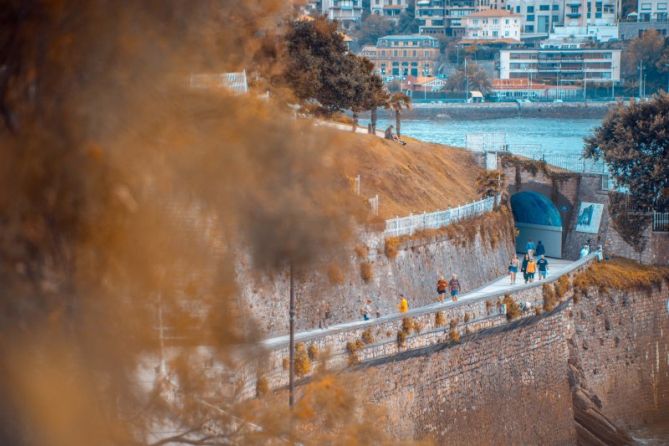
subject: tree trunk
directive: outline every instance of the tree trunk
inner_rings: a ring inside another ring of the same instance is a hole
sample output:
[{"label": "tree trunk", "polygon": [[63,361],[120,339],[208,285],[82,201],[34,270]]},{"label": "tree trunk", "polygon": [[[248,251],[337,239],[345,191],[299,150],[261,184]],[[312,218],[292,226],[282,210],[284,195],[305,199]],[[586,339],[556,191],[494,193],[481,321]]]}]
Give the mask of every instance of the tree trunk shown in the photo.
[{"label": "tree trunk", "polygon": [[373,107],[371,111],[371,132],[372,134],[376,134],[377,116],[377,108],[375,107]]},{"label": "tree trunk", "polygon": [[397,137],[399,137],[401,136],[400,123],[401,117],[400,119],[400,114],[401,114],[400,110],[396,110],[396,131]]}]

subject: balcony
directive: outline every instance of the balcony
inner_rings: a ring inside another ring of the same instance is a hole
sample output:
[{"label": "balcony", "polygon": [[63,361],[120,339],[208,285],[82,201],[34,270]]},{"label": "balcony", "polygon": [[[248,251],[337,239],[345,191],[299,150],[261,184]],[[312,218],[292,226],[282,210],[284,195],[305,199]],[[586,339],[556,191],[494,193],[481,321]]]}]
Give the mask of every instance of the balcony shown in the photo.
[{"label": "balcony", "polygon": [[569,12],[565,14],[567,15],[566,16],[570,18],[579,18],[582,14],[579,12]]}]

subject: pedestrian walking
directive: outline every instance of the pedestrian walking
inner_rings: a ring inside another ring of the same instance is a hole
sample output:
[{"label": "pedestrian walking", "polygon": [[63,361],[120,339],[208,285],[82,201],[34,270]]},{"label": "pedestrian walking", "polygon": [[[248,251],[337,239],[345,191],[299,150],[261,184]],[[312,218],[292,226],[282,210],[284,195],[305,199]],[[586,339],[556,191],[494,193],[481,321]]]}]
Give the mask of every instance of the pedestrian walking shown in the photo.
[{"label": "pedestrian walking", "polygon": [[542,242],[542,241],[539,240],[536,247],[536,256],[538,257],[542,257],[540,256],[545,255],[545,247]]},{"label": "pedestrian walking", "polygon": [[531,256],[528,261],[527,268],[526,267],[527,271],[528,280],[530,283],[534,282],[534,279],[537,267],[536,262]]},{"label": "pedestrian walking", "polygon": [[406,298],[402,293],[400,296],[401,299],[400,300],[399,309],[400,313],[404,313],[408,312],[409,308],[408,300]]},{"label": "pedestrian walking", "polygon": [[540,259],[537,261],[537,265],[539,274],[539,280],[546,279],[548,272],[548,266],[549,262],[546,260],[544,255],[541,255]]},{"label": "pedestrian walking", "polygon": [[438,300],[443,303],[444,297],[444,296],[448,288],[448,283],[443,276],[440,276],[437,282],[437,286]]},{"label": "pedestrian walking", "polygon": [[519,266],[519,260],[515,254],[514,255],[510,262],[508,267],[509,271],[510,278],[510,282],[512,285],[516,283],[517,274]]},{"label": "pedestrian walking", "polygon": [[461,290],[461,286],[456,274],[453,274],[451,279],[449,282],[449,286],[451,297],[453,302],[457,301],[457,297]]},{"label": "pedestrian walking", "polygon": [[532,239],[529,239],[526,245],[526,252],[529,256],[533,256],[535,248],[535,245]]},{"label": "pedestrian walking", "polygon": [[580,251],[580,253],[579,258],[583,258],[589,255],[589,248],[587,244],[584,244]]},{"label": "pedestrian walking", "polygon": [[319,328],[323,329],[328,328],[329,324],[329,320],[331,316],[330,306],[328,302],[324,300],[319,307]]},{"label": "pedestrian walking", "polygon": [[523,278],[525,283],[529,283],[528,282],[527,268],[529,260],[529,255],[525,253],[521,266],[521,270],[523,274]]}]

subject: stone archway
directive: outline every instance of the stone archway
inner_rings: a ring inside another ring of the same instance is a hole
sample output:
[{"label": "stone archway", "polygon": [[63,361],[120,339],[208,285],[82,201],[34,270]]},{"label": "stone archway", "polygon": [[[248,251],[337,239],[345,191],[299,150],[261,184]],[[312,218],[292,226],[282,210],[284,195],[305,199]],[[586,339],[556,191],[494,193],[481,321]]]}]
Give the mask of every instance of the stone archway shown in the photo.
[{"label": "stone archway", "polygon": [[531,239],[536,243],[541,240],[545,247],[547,257],[562,258],[562,234],[563,228],[562,219],[559,211],[549,198],[540,193],[532,191],[523,191],[512,195],[510,201],[515,224],[519,231],[519,235],[516,239],[516,252],[525,252],[526,243]]}]

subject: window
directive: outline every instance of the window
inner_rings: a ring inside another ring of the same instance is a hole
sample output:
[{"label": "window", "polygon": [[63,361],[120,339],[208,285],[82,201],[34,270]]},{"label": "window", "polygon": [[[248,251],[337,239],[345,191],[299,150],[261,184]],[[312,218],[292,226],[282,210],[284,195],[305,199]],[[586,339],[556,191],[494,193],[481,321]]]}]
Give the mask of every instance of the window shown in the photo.
[{"label": "window", "polygon": [[555,24],[555,22],[559,22],[559,17],[558,15],[554,15],[552,16],[552,20]]},{"label": "window", "polygon": [[505,31],[505,37],[509,37],[509,31],[507,31],[509,30]]},{"label": "window", "polygon": [[479,21],[478,19],[474,19],[473,22],[473,24],[478,25]]},{"label": "window", "polygon": [[550,5],[540,5],[539,9],[541,10],[539,11],[549,11],[550,9]]},{"label": "window", "polygon": [[520,13],[520,8],[521,10],[520,6],[516,6],[516,13]]},{"label": "window", "polygon": [[534,6],[527,6],[527,13],[533,13],[534,11]]},{"label": "window", "polygon": [[667,3],[657,3],[657,9],[660,10],[666,10],[667,8]]},{"label": "window", "polygon": [[526,33],[530,33],[534,32],[534,26],[532,25],[526,25],[525,27],[525,31]]},{"label": "window", "polygon": [[508,25],[509,23],[509,19],[505,19],[505,24]]},{"label": "window", "polygon": [[552,5],[552,10],[557,11],[559,10],[559,4],[556,4]]},{"label": "window", "polygon": [[535,16],[533,15],[527,15],[526,20],[526,21],[531,22],[533,22],[535,20]]},{"label": "window", "polygon": [[497,19],[493,19],[493,24],[498,24],[499,22],[499,20]]},{"label": "window", "polygon": [[497,32],[496,30],[492,32],[492,36],[494,37],[498,37],[498,30]]}]

